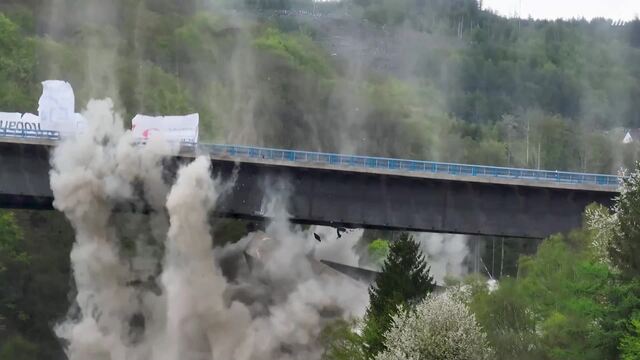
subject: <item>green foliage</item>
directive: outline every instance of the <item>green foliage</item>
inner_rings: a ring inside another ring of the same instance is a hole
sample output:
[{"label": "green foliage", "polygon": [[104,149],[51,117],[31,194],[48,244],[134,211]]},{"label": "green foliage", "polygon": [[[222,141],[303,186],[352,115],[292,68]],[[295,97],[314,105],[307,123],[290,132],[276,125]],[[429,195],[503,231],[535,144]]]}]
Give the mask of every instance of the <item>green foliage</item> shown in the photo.
[{"label": "green foliage", "polygon": [[28,5],[22,4],[22,2],[16,2],[18,3],[0,4],[0,12],[4,12],[5,15],[21,29],[23,33],[31,33],[35,31],[36,25],[36,20],[32,9],[30,9]]},{"label": "green foliage", "polygon": [[22,233],[17,224],[14,216],[11,212],[5,211],[0,211],[0,320],[4,326],[0,327],[0,334],[2,334],[2,327],[6,327],[20,322],[26,319],[27,314],[19,307],[19,303],[22,299],[23,293],[23,282],[25,278],[26,270],[30,263],[30,257],[26,252],[24,246]]},{"label": "green foliage", "polygon": [[501,281],[499,289],[492,293],[488,293],[484,281],[475,282],[474,298],[470,305],[480,324],[487,332],[488,340],[496,351],[496,359],[510,359],[537,360],[543,358],[539,339],[536,333],[536,322],[533,314],[528,308],[530,301],[523,293],[522,289],[515,280],[507,278]]},{"label": "green foliage", "polygon": [[[221,17],[214,13],[199,13],[192,17],[185,20],[182,26],[174,30],[173,36],[165,40],[167,48],[172,49],[171,44],[175,44],[174,50],[177,64],[180,68],[179,71],[189,73],[197,70],[202,66],[208,66],[208,70],[218,64],[228,61],[228,50],[233,47],[241,30]],[[196,82],[199,79],[189,79]]]},{"label": "green foliage", "polygon": [[474,141],[468,138],[465,141],[467,145],[465,150],[467,151],[465,158],[468,163],[470,163],[482,165],[507,166],[507,152],[504,144],[496,140],[490,140]]},{"label": "green foliage", "polygon": [[0,13],[0,107],[6,111],[32,111],[33,102],[35,91],[34,77],[36,60],[35,59],[35,48],[33,39],[24,36],[16,24],[9,19],[4,14]]},{"label": "green foliage", "polygon": [[634,360],[640,358],[640,316],[636,316],[631,319],[629,323],[629,329],[630,333],[623,337],[620,344],[621,358],[623,360]]},{"label": "green foliage", "polygon": [[429,275],[429,268],[417,242],[405,233],[399,240],[391,243],[388,256],[384,263],[381,273],[377,277],[375,283],[369,288],[370,304],[365,319],[363,334],[367,358],[372,358],[384,349],[384,333],[390,328],[392,318],[397,312],[400,305],[412,306],[418,303],[434,290],[435,284],[433,277]]},{"label": "green foliage", "polygon": [[377,239],[369,244],[368,249],[369,255],[373,262],[382,266],[390,251],[389,242],[383,239]]},{"label": "green foliage", "polygon": [[635,171],[625,178],[619,196],[615,199],[615,203],[611,212],[607,208],[597,207],[588,208],[587,217],[590,227],[595,233],[595,240],[600,249],[605,249],[608,253],[607,259],[628,278],[632,279],[640,275],[640,225],[636,222],[640,212],[640,164],[637,164]]},{"label": "green foliage", "polygon": [[0,259],[0,270],[5,269],[9,263],[21,263],[26,264],[30,261],[28,255],[21,250],[22,240],[22,232],[16,223],[14,215],[8,211],[0,211],[0,253],[2,257]]},{"label": "green foliage", "polygon": [[37,345],[19,336],[13,336],[5,341],[0,343],[0,360],[31,360],[36,359],[38,353],[38,349]]},{"label": "green foliage", "polygon": [[498,359],[607,359],[616,357],[619,338],[621,334],[620,319],[627,317],[629,309],[637,305],[631,300],[637,290],[619,283],[608,267],[596,260],[590,246],[590,233],[576,232],[566,237],[556,236],[546,240],[540,247],[536,256],[522,258],[518,280],[502,280],[499,289],[491,293],[479,287],[472,304],[480,322],[487,331],[489,339],[496,349]]},{"label": "green foliage", "polygon": [[550,117],[546,116],[534,125],[534,136],[538,142],[541,150],[541,167],[543,168],[556,170],[569,168],[571,165],[570,161],[577,158],[575,154],[576,150],[574,147],[577,143],[572,139],[573,133],[568,122],[557,116]]},{"label": "green foliage", "polygon": [[313,40],[304,34],[300,34],[292,35],[283,33],[274,28],[270,27],[264,31],[253,41],[256,47],[263,50],[268,51],[281,57],[290,64],[299,68],[304,71],[309,71],[323,76],[327,76],[331,73],[330,68],[322,52],[314,45]]},{"label": "green foliage", "polygon": [[[0,348],[8,354],[16,354],[13,349],[22,349],[27,359],[57,359],[62,357],[62,350],[58,341],[52,331],[51,326],[63,316],[68,306],[69,280],[70,276],[69,255],[73,238],[73,231],[61,213],[33,211],[1,211],[0,216],[0,263],[4,266],[6,271],[0,271],[0,320],[0,343]],[[37,346],[37,355],[32,356],[33,346]],[[7,359],[21,358],[7,355]]]},{"label": "green foliage", "polygon": [[410,7],[409,8],[410,0],[377,0],[371,2],[366,8],[364,15],[368,20],[380,25],[398,25],[404,22],[408,16]]},{"label": "green foliage", "polygon": [[[195,112],[195,108],[191,102],[192,98],[187,90],[181,84],[177,78],[165,72],[157,66],[149,64],[140,66],[139,64],[132,63],[122,68],[120,76],[122,80],[121,92],[124,105],[128,109],[135,109],[135,113],[142,113],[150,115],[179,114],[184,114]],[[137,72],[137,77],[130,76],[130,72]],[[131,112],[131,116],[136,115]]]},{"label": "green foliage", "polygon": [[[375,78],[366,83],[363,91],[363,95],[366,106],[366,112],[364,116],[365,123],[363,130],[368,136],[368,142],[367,153],[380,156],[385,155],[396,157],[419,157],[424,151],[424,136],[412,120],[411,105],[413,101],[413,92],[411,88],[402,82],[390,78]],[[405,139],[399,143],[398,139]]]},{"label": "green foliage", "polygon": [[[471,21],[478,17],[479,7],[477,0],[451,0],[447,1],[429,0],[423,0],[419,1],[411,0],[353,0],[351,2],[361,9],[364,18],[377,25],[390,26],[404,25],[407,21],[417,28],[432,31],[439,28],[448,28],[462,17]],[[434,18],[433,14],[438,14],[438,18]]]},{"label": "green foliage", "polygon": [[18,226],[12,213],[7,211],[0,211],[0,317],[9,322],[19,321],[23,319],[25,315],[19,308],[17,303],[21,300],[23,290],[21,281],[24,280],[25,272],[31,260],[30,256],[25,252],[22,233]]},{"label": "green foliage", "polygon": [[631,277],[635,277],[640,275],[640,225],[637,220],[640,215],[640,170],[635,170],[625,181],[621,194],[617,200],[613,211],[616,218],[615,226],[610,243],[609,249],[611,258],[616,266]]},{"label": "green foliage", "polygon": [[320,338],[325,350],[322,359],[327,360],[365,360],[365,356],[363,350],[363,340],[361,336],[356,333],[354,329],[359,325],[354,321],[350,322],[342,320],[337,320],[324,328]]},{"label": "green foliage", "polygon": [[611,305],[610,311],[611,317],[602,323],[609,331],[607,335],[613,338],[620,339],[620,350],[624,359],[636,358],[638,354],[637,339],[637,315],[640,308],[640,281],[638,277],[640,273],[640,265],[637,258],[640,252],[637,242],[640,237],[640,229],[637,224],[637,217],[640,213],[640,170],[637,169],[624,180],[620,195],[616,198],[612,212],[602,207],[590,207],[587,212],[587,219],[594,236],[593,242],[596,256],[616,271],[617,282],[608,291],[607,296]]},{"label": "green foliage", "polygon": [[548,113],[570,118],[581,118],[589,123],[601,125],[621,124],[628,120],[623,110],[629,106],[627,95],[634,85],[630,79],[634,76],[623,60],[611,55],[617,52],[632,53],[631,49],[616,38],[616,32],[611,23],[558,22],[548,23],[542,26],[533,21],[512,21],[480,14],[479,27],[468,33],[472,42],[460,65],[460,89],[450,98],[452,110],[463,119],[471,121],[494,121],[504,114],[513,113],[522,108],[539,108]]},{"label": "green foliage", "polygon": [[213,238],[215,241],[216,246],[223,246],[237,241],[247,235],[247,232],[254,231],[255,225],[249,222],[235,219],[220,219],[213,227]]}]

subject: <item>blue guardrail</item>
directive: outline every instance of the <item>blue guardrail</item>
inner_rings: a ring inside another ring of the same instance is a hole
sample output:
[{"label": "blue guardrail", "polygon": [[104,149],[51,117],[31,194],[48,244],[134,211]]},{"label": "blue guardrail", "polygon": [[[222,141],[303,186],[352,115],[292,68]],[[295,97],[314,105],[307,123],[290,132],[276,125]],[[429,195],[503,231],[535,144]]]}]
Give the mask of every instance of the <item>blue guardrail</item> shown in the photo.
[{"label": "blue guardrail", "polygon": [[493,177],[497,178],[520,179],[571,184],[584,184],[611,187],[619,187],[622,178],[612,175],[580,173],[512,168],[436,162],[397,159],[377,157],[357,156],[327,153],[275,149],[255,147],[231,145],[199,144],[197,148],[216,156],[227,156],[237,158],[245,158],[259,160],[274,160],[301,163],[317,163],[336,166],[366,169],[376,169],[465,176]]},{"label": "blue guardrail", "polygon": [[14,129],[0,128],[0,137],[11,138],[32,138],[52,140],[60,140],[60,133],[56,131],[44,130],[36,130],[18,129]]},{"label": "blue guardrail", "polygon": [[[305,164],[321,164],[349,168],[374,169],[451,175],[487,177],[541,181],[570,184],[582,184],[609,187],[618,187],[622,180],[619,176],[611,175],[525,169],[488,166],[410,160],[313,152],[232,145],[183,143],[185,147],[196,148],[199,153],[204,152],[216,156],[223,157],[242,158],[254,160],[271,160],[291,162]],[[10,129],[0,129],[0,137],[11,138],[34,138],[52,140],[60,140],[60,135],[57,131]]]}]

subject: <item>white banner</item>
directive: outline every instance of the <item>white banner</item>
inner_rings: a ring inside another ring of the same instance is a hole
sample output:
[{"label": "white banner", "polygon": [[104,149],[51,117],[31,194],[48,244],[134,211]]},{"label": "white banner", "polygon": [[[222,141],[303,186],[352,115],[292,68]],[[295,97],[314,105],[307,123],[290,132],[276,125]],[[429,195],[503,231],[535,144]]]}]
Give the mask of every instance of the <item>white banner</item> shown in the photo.
[{"label": "white banner", "polygon": [[161,136],[166,140],[170,142],[179,142],[198,143],[199,128],[199,114],[192,114],[183,116],[157,116],[157,117],[142,115],[136,115],[132,121],[132,130],[134,138],[140,141],[146,141],[155,136]]},{"label": "white banner", "polygon": [[0,112],[0,129],[17,130],[41,130],[41,123],[39,117],[33,114],[9,113]]},{"label": "white banner", "polygon": [[20,113],[14,113],[0,112],[0,128],[7,129],[17,129],[17,123],[21,122],[22,120],[22,114]]},{"label": "white banner", "polygon": [[22,122],[25,123],[25,127],[26,129],[26,124],[30,124],[31,126],[36,127],[39,129],[41,128],[41,121],[39,117],[39,116],[29,113],[24,113],[22,117]]}]

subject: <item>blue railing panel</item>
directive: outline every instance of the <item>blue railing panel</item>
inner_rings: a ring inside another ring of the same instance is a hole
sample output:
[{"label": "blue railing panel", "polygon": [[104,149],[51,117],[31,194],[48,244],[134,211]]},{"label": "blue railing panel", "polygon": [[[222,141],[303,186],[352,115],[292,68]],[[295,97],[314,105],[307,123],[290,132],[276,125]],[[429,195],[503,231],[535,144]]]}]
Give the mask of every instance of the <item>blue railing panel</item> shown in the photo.
[{"label": "blue railing panel", "polygon": [[56,131],[45,130],[41,130],[13,129],[0,128],[0,137],[15,138],[37,138],[51,140],[60,140],[60,133]]},{"label": "blue railing panel", "polygon": [[588,184],[606,186],[619,186],[621,180],[618,176],[538,170],[509,168],[473,165],[457,164],[395,159],[376,157],[354,156],[336,154],[257,148],[227,145],[218,145],[218,146],[236,149],[235,151],[226,151],[229,156],[242,156],[243,152],[237,150],[237,148],[244,148],[249,149],[249,157],[259,157],[270,160],[281,160],[295,162],[303,162],[322,163],[337,166],[373,169],[398,170],[412,172],[419,172],[454,175],[494,177],[545,181],[574,184]]}]

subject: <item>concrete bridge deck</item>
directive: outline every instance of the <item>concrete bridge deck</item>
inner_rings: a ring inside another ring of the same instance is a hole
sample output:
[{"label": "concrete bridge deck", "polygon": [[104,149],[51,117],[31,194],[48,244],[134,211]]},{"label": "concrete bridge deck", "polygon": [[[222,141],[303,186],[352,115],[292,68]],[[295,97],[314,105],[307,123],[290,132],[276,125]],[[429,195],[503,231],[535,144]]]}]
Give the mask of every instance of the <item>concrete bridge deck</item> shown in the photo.
[{"label": "concrete bridge deck", "polygon": [[[616,195],[618,178],[614,176],[543,171],[351,156],[224,145],[184,146],[175,160],[175,164],[187,161],[199,154],[209,154],[215,175],[227,178],[238,168],[238,178],[232,191],[216,209],[217,215],[260,220],[266,218],[263,199],[276,183],[289,197],[289,212],[294,222],[340,226],[534,238],[542,238],[554,233],[567,231],[581,226],[583,209],[592,202],[610,205]],[[48,179],[50,149],[56,144],[56,140],[13,138],[0,140],[0,206],[39,209],[52,209],[52,196]],[[175,165],[168,172],[175,172]]]}]

